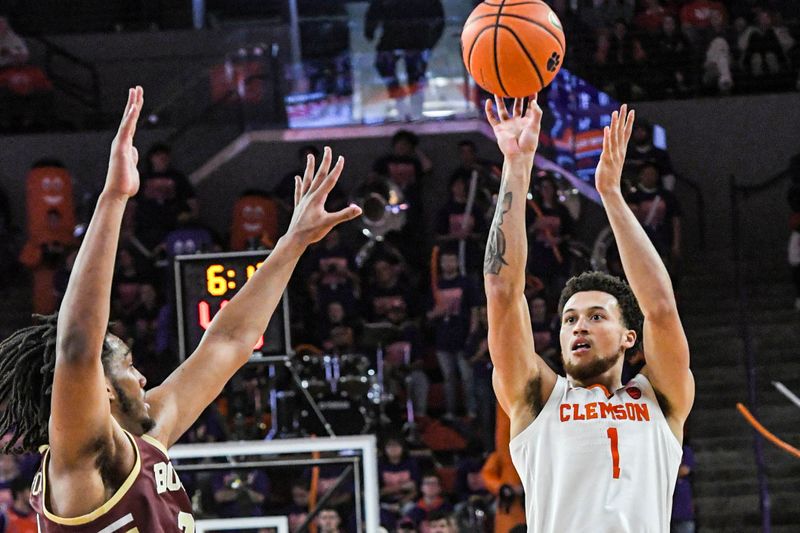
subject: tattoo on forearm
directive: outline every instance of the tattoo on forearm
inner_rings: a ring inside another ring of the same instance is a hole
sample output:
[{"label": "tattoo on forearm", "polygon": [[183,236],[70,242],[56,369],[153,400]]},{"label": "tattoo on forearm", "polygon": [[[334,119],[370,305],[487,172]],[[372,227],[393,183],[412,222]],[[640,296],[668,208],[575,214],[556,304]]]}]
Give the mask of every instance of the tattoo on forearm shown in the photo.
[{"label": "tattoo on forearm", "polygon": [[503,223],[505,214],[510,210],[513,197],[512,192],[507,192],[503,197],[502,203],[497,207],[490,231],[485,254],[484,265],[484,274],[491,274],[498,275],[501,269],[504,265],[508,265],[504,258],[506,251],[506,238],[504,233],[500,227]]}]

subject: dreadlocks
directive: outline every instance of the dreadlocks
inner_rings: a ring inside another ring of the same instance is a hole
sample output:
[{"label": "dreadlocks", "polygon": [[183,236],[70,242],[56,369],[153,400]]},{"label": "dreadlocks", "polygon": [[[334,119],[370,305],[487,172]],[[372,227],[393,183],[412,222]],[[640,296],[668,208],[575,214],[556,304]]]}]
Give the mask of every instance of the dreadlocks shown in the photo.
[{"label": "dreadlocks", "polygon": [[[51,398],[56,358],[57,313],[48,316],[34,315],[35,325],[17,331],[0,343],[0,407],[0,427],[0,436],[11,435],[12,439],[0,448],[1,453],[20,453],[37,450],[39,446],[48,443],[48,426],[51,409]],[[110,351],[104,342],[102,358],[105,367]]]}]

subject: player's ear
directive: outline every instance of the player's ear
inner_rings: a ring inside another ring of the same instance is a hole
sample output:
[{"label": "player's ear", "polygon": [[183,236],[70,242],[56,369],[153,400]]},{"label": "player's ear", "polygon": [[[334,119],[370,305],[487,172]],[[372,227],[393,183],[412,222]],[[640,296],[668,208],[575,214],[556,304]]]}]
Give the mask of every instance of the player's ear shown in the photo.
[{"label": "player's ear", "polygon": [[623,342],[623,346],[626,350],[632,347],[636,344],[637,338],[637,334],[635,330],[626,330],[624,334]]},{"label": "player's ear", "polygon": [[105,381],[106,389],[109,401],[113,401],[117,400],[115,390],[111,383],[110,379],[107,377],[105,377]]}]

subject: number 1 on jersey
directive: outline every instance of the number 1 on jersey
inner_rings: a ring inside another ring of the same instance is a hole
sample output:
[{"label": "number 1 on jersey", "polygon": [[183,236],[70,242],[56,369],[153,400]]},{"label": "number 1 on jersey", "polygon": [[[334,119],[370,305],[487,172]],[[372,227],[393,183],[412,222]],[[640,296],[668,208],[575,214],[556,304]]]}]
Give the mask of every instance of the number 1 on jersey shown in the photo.
[{"label": "number 1 on jersey", "polygon": [[610,440],[612,460],[613,464],[613,479],[619,479],[620,475],[619,459],[618,440],[618,433],[616,427],[609,427],[607,431],[607,435]]}]

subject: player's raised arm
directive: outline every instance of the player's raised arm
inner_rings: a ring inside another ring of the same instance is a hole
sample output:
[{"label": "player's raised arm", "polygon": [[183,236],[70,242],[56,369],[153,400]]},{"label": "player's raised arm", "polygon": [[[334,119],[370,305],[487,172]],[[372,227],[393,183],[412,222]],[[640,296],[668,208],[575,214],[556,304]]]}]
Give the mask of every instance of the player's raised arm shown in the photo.
[{"label": "player's raised arm", "polygon": [[647,364],[645,373],[655,388],[666,398],[668,405],[663,406],[671,427],[676,435],[682,435],[682,427],[694,401],[694,381],[689,368],[689,348],[679,316],[670,278],[661,258],[647,236],[644,230],[625,201],[621,192],[620,181],[628,143],[633,128],[634,112],[623,105],[620,112],[613,112],[611,125],[604,129],[603,150],[596,172],[596,187],[601,197],[618,246],[625,274],[644,315],[643,335],[644,351]]},{"label": "player's raised arm", "polygon": [[102,452],[102,445],[109,443],[112,435],[111,412],[101,359],[101,354],[109,319],[112,279],[121,223],[127,200],[138,191],[139,177],[136,167],[139,156],[132,142],[143,101],[142,87],[129,90],[128,102],[118,131],[112,143],[107,178],[74,265],[60,310],[57,327],[56,360],[52,393],[49,435],[53,465],[56,469],[70,469],[81,466],[86,460],[94,460],[90,455]]},{"label": "player's raised arm", "polygon": [[248,360],[257,341],[264,331],[281,298],[299,258],[309,245],[322,239],[334,226],[359,216],[362,210],[353,205],[335,213],[325,212],[324,205],[326,198],[336,184],[344,166],[344,159],[340,156],[332,169],[332,152],[326,146],[320,167],[315,174],[315,158],[309,154],[304,176],[295,178],[294,212],[287,233],[280,238],[271,254],[242,289],[214,318],[195,352],[158,387],[150,391],[147,397],[156,412],[157,425],[153,434],[168,446],[175,442],[217,396],[227,382]]},{"label": "player's raised arm", "polygon": [[486,102],[486,115],[495,132],[498,145],[504,156],[503,172],[496,210],[489,234],[484,263],[484,275],[489,325],[489,351],[494,366],[493,383],[499,403],[511,419],[511,436],[515,435],[532,421],[552,391],[556,380],[556,375],[535,352],[530,316],[524,293],[528,243],[525,218],[527,194],[529,189],[534,155],[537,147],[542,112],[535,100],[530,100],[527,110],[523,112],[523,99],[516,99],[510,116],[502,99],[496,97],[498,117],[494,117],[490,100]]}]

